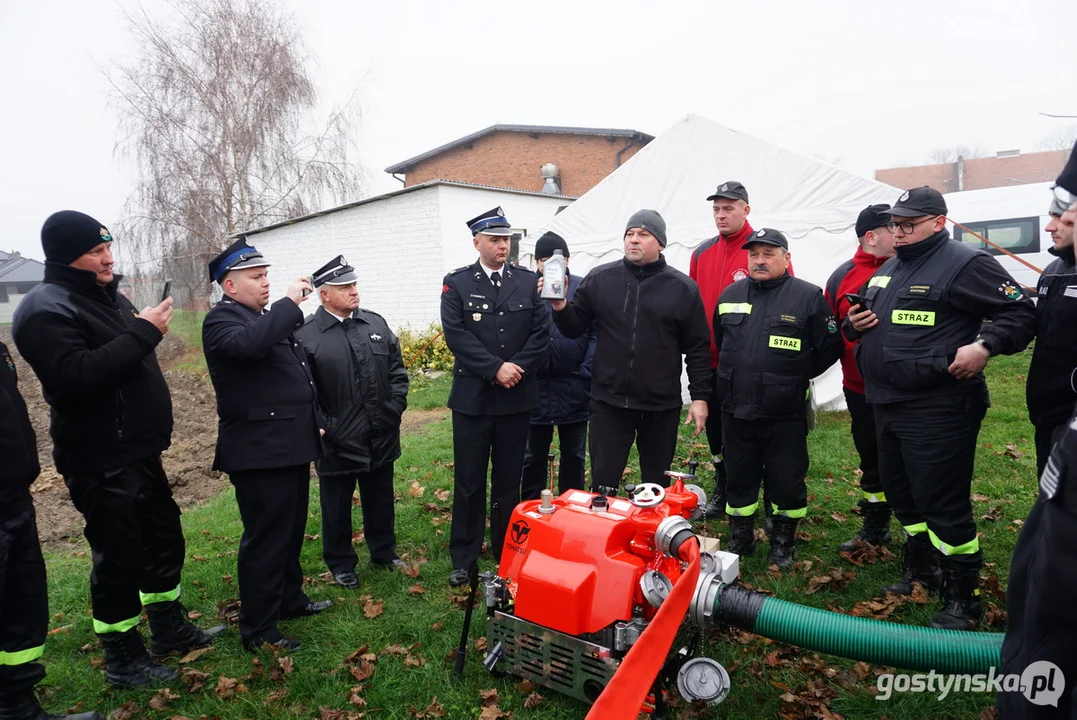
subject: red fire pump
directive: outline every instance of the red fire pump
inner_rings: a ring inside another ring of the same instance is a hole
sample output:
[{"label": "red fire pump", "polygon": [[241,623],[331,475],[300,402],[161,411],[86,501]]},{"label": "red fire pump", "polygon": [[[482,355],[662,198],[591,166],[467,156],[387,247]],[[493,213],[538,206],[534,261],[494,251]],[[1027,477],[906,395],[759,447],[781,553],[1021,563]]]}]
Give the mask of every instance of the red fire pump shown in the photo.
[{"label": "red fire pump", "polygon": [[674,640],[703,575],[730,583],[737,577],[738,556],[714,550],[701,550],[689,520],[700,517],[707,500],[702,488],[686,483],[695,473],[666,472],[673,481],[669,489],[653,483],[626,486],[625,498],[573,489],[554,499],[550,490],[543,490],[542,499],[518,504],[511,517],[498,572],[481,575],[487,609],[488,654],[483,664],[492,672],[512,674],[594,704],[646,630],[661,621],[665,605],[665,631],[655,626],[650,634],[669,636],[659,656],[641,659],[653,666],[638,677],[646,677],[643,689],[652,688],[651,709],[658,718],[664,713],[660,688],[675,679],[683,697],[717,704],[725,697],[730,683],[724,669],[712,660],[694,656],[699,636],[667,662],[665,650]]}]

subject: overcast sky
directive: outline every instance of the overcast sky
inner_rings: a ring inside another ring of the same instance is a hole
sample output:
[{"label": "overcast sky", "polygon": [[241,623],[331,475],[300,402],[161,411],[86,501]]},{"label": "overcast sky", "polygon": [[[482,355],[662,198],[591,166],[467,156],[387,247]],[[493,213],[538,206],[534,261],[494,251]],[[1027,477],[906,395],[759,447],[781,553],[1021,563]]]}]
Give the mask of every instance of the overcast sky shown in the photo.
[{"label": "overcast sky", "polygon": [[[361,162],[369,171],[368,196],[400,187],[383,168],[496,122],[631,128],[656,135],[690,112],[870,177],[875,168],[928,163],[931,150],[965,144],[983,149],[1035,151],[1046,137],[1076,122],[1042,117],[1040,112],[1076,115],[1077,4],[1071,0],[912,0],[884,3],[867,0],[758,0],[754,2],[489,2],[376,2],[347,0],[287,1],[316,56],[312,71],[327,103],[343,101],[355,85],[362,84]],[[6,230],[0,248],[40,258],[39,230],[44,218],[57,209],[78,209],[113,225],[131,188],[133,167],[113,150],[119,137],[105,81],[97,68],[129,57],[134,50],[120,11],[124,3],[111,0],[0,0],[0,41],[5,57],[0,78],[0,198]],[[167,12],[161,0],[144,0],[150,15]]]}]

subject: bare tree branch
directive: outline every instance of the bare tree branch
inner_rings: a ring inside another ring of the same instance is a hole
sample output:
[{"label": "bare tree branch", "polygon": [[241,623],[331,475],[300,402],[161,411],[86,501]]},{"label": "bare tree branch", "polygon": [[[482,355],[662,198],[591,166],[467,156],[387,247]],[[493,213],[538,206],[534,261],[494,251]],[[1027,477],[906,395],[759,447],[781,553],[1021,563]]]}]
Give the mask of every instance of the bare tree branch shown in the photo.
[{"label": "bare tree branch", "polygon": [[205,265],[227,242],[226,235],[309,212],[315,207],[343,202],[360,194],[362,175],[354,159],[352,134],[359,116],[357,88],[343,105],[332,109],[324,121],[316,121],[318,91],[307,69],[308,54],[294,18],[274,0],[169,0],[172,22],[150,17],[141,5],[123,13],[140,49],[134,61],[104,72],[113,89],[113,104],[121,115],[122,139],[117,149],[136,160],[140,175],[122,221],[124,258],[140,273],[172,277],[176,301],[207,300],[211,293]]}]

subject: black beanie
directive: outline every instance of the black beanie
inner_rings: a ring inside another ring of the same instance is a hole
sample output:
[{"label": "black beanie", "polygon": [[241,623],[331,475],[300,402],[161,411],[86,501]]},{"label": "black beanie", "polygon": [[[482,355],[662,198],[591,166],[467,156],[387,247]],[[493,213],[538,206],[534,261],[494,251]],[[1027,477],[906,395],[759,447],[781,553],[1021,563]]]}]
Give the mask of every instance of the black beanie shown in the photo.
[{"label": "black beanie", "polygon": [[640,228],[645,230],[654,235],[663,248],[667,245],[666,226],[664,219],[656,210],[644,209],[636,212],[629,220],[625,229],[625,236],[631,228]]},{"label": "black beanie", "polygon": [[76,211],[66,210],[52,214],[45,222],[41,231],[41,241],[46,261],[68,265],[82,255],[103,242],[113,241],[109,231],[104,225],[88,215]]},{"label": "black beanie", "polygon": [[1061,173],[1056,180],[1056,184],[1073,194],[1077,194],[1077,145],[1076,143],[1067,162]]},{"label": "black beanie", "polygon": [[560,249],[564,257],[569,257],[570,253],[566,242],[562,237],[555,233],[551,232],[545,232],[536,242],[534,253],[535,260],[545,260],[554,255],[554,251]]}]

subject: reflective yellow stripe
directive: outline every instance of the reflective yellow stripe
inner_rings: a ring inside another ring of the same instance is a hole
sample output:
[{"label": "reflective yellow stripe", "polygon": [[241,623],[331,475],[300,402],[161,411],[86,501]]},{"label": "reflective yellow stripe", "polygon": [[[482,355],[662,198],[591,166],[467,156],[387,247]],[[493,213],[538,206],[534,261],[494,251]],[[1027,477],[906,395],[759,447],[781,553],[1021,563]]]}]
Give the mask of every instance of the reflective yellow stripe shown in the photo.
[{"label": "reflective yellow stripe", "polygon": [[13,652],[0,651],[0,666],[13,666],[25,664],[34,661],[42,656],[44,645],[36,647]]},{"label": "reflective yellow stripe", "polygon": [[798,509],[786,510],[779,510],[777,505],[772,503],[772,511],[775,516],[781,516],[789,518],[802,518],[806,516],[807,511],[806,507]]},{"label": "reflective yellow stripe", "polygon": [[881,491],[872,493],[873,492],[863,491],[863,498],[869,503],[882,503],[887,501],[885,493]]},{"label": "reflective yellow stripe", "polygon": [[934,326],[936,313],[932,311],[893,310],[892,315],[892,324],[924,326]]},{"label": "reflective yellow stripe", "polygon": [[770,335],[768,347],[796,351],[800,351],[801,347],[801,340],[797,338],[793,338],[782,336],[778,336]]},{"label": "reflective yellow stripe", "polygon": [[751,303],[720,303],[718,306],[718,311],[719,315],[724,314],[737,313],[750,314],[752,309]]},{"label": "reflective yellow stripe", "polygon": [[907,526],[903,526],[908,535],[912,536],[923,533],[928,531],[928,528],[926,522],[922,522],[917,524]]},{"label": "reflective yellow stripe", "polygon": [[181,592],[181,586],[177,585],[177,587],[170,591],[158,593],[144,593],[140,591],[140,599],[143,605],[146,605],[159,602],[168,602],[177,600],[180,596]]},{"label": "reflective yellow stripe", "polygon": [[726,509],[727,514],[734,516],[749,516],[754,514],[758,507],[759,503],[757,502],[747,506],[739,508],[735,508],[727,504]]},{"label": "reflective yellow stripe", "polygon": [[948,556],[953,555],[960,555],[973,554],[979,551],[979,544],[978,537],[974,537],[971,541],[957,546],[949,545],[941,541],[936,534],[929,530],[928,533],[930,541],[939,551]]},{"label": "reflective yellow stripe", "polygon": [[875,287],[886,288],[891,280],[891,276],[872,276],[868,282],[868,287]]},{"label": "reflective yellow stripe", "polygon": [[135,617],[113,624],[108,624],[94,618],[93,623],[95,633],[100,634],[115,632],[125,632],[137,626],[139,622],[140,616]]}]

